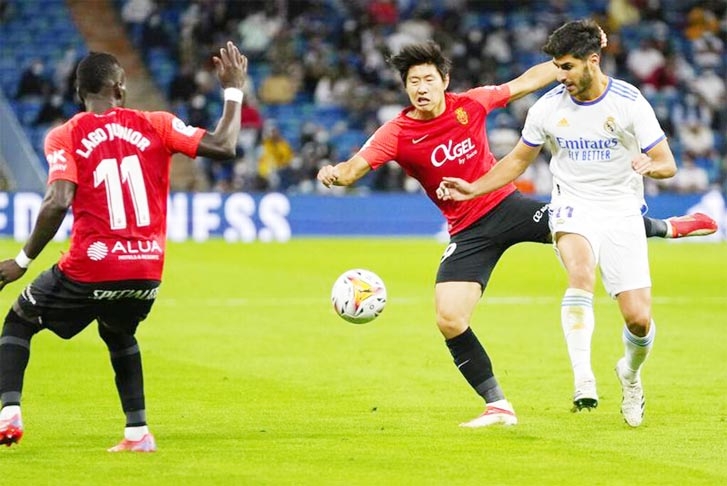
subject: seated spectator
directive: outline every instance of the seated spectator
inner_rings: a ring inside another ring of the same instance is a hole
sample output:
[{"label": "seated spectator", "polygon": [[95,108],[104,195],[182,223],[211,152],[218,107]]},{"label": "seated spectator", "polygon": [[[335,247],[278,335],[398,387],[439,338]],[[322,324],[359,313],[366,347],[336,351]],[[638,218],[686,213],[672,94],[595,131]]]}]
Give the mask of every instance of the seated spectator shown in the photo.
[{"label": "seated spectator", "polygon": [[630,51],[627,56],[626,62],[628,70],[638,83],[643,83],[649,78],[654,76],[656,71],[663,68],[666,61],[663,53],[655,47],[656,41],[653,39],[643,39],[640,43],[639,47]]},{"label": "seated spectator", "polygon": [[170,102],[175,103],[185,103],[190,100],[197,90],[197,87],[193,70],[191,64],[182,64],[173,77],[169,85],[168,96]]},{"label": "seated spectator", "polygon": [[165,26],[159,13],[153,13],[142,26],[141,40],[144,50],[156,48],[170,49],[172,45],[171,37]]},{"label": "seated spectator", "polygon": [[13,13],[12,6],[8,0],[0,0],[0,24],[4,23],[12,17]]},{"label": "seated spectator", "polygon": [[154,0],[126,0],[121,9],[121,18],[130,34],[131,40],[134,45],[140,45],[141,41],[143,26],[151,14],[155,11],[156,7]]},{"label": "seated spectator", "polygon": [[260,141],[261,133],[263,125],[263,118],[257,107],[253,105],[248,97],[244,97],[241,110],[241,128],[238,139],[239,144],[246,154],[253,153],[255,148]]},{"label": "seated spectator", "polygon": [[398,8],[394,0],[373,0],[368,3],[367,12],[372,23],[378,25],[382,25],[392,27],[397,23],[399,15]]},{"label": "seated spectator", "polygon": [[700,68],[705,68],[718,69],[724,62],[723,57],[725,52],[724,43],[718,36],[712,33],[706,33],[701,36],[691,41],[691,47],[695,64]]},{"label": "seated spectator", "polygon": [[724,77],[717,74],[714,69],[703,69],[694,80],[691,87],[694,91],[713,113],[719,113],[724,107],[727,100],[727,88]]},{"label": "seated spectator", "polygon": [[698,39],[706,33],[716,33],[719,29],[719,21],[713,12],[699,5],[694,5],[688,12],[686,18],[686,24],[684,28],[684,34],[687,39],[692,40]]},{"label": "seated spectator", "polygon": [[323,165],[337,162],[335,149],[330,140],[330,134],[325,128],[311,123],[306,123],[302,128],[301,132],[300,167],[297,172],[297,182],[303,182],[308,181],[312,183],[306,184],[298,188],[305,192],[313,189],[312,181],[316,180],[316,175],[321,166]]},{"label": "seated spectator", "polygon": [[270,123],[263,129],[263,138],[258,159],[258,173],[260,181],[260,185],[259,189],[265,190],[270,189],[284,191],[293,184],[293,171],[291,165],[294,158],[294,153],[292,148],[288,141],[283,138],[278,128],[274,124]]},{"label": "seated spectator", "polygon": [[65,121],[67,118],[63,110],[63,97],[59,94],[53,94],[53,95],[45,97],[43,104],[34,121],[32,125],[36,127],[51,124],[60,121]]},{"label": "seated spectator", "polygon": [[280,67],[275,67],[270,75],[263,80],[259,89],[259,97],[262,102],[268,104],[287,104],[294,100],[297,93],[297,84],[293,78]]},{"label": "seated spectator", "polygon": [[252,60],[260,59],[265,53],[272,40],[283,26],[283,18],[274,12],[274,6],[276,2],[269,2],[265,11],[257,11],[250,14],[241,21],[238,26],[238,31],[240,38],[240,50],[246,54]]},{"label": "seated spectator", "polygon": [[670,180],[666,188],[682,194],[707,192],[709,186],[709,177],[707,172],[704,168],[697,166],[692,156],[684,156],[681,164],[675,176]]},{"label": "seated spectator", "polygon": [[695,158],[710,157],[715,150],[715,137],[713,132],[709,125],[707,125],[697,118],[689,118],[682,125],[678,126],[677,131],[678,137],[681,143],[682,150],[686,153]]},{"label": "seated spectator", "polygon": [[52,86],[49,80],[45,77],[44,72],[45,67],[43,63],[40,59],[35,59],[22,73],[18,85],[16,93],[16,99],[20,99],[34,97],[41,98],[50,93]]},{"label": "seated spectator", "polygon": [[514,127],[517,125],[511,115],[504,110],[495,115],[492,126],[488,131],[488,138],[491,152],[498,160],[508,154],[516,145],[520,138],[520,131]]}]

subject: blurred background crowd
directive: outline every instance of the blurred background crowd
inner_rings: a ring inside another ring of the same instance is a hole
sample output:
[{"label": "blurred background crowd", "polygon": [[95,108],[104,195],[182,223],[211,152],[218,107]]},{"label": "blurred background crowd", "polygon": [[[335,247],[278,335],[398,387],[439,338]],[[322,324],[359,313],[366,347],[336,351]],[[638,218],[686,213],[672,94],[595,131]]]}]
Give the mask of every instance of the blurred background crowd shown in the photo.
[{"label": "blurred background crowd", "polygon": [[[196,159],[193,176],[172,182],[178,190],[314,192],[320,190],[314,178],[320,165],[348,159],[377,128],[409,104],[398,77],[386,64],[386,58],[407,43],[435,39],[454,62],[450,91],[462,91],[478,85],[499,84],[513,79],[535,63],[547,60],[540,50],[549,33],[565,21],[586,17],[597,19],[610,38],[601,63],[605,73],[634,83],[653,105],[681,168],[674,179],[646,184],[650,195],[665,191],[691,193],[717,188],[727,194],[727,50],[727,0],[521,0],[517,2],[478,0],[98,0],[87,5],[108,3],[145,69],[135,76],[148,76],[162,96],[165,107],[190,124],[210,128],[220,112],[222,101],[211,58],[228,38],[236,42],[250,62],[236,159],[223,162]],[[37,153],[42,154],[42,139],[49,128],[68,119],[80,110],[74,95],[74,68],[88,49],[68,10],[80,2],[56,0],[0,0],[0,87]],[[489,141],[496,158],[504,155],[517,143],[527,110],[539,92],[492,113],[488,121]],[[353,191],[419,191],[419,187],[392,163],[361,179]],[[517,183],[524,192],[547,195],[552,187],[545,157],[533,164]]]}]

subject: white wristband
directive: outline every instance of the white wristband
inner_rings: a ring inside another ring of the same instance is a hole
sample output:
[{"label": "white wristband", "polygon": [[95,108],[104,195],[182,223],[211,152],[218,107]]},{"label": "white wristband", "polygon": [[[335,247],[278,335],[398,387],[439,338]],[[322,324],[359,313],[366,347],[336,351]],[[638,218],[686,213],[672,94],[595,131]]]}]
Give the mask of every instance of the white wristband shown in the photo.
[{"label": "white wristband", "polygon": [[232,87],[234,88],[224,88],[224,101],[231,101],[239,103],[242,103],[243,98],[243,94],[242,90]]},{"label": "white wristband", "polygon": [[16,255],[15,261],[16,263],[20,268],[27,269],[33,260],[27,256],[23,249],[22,248],[17,256]]}]

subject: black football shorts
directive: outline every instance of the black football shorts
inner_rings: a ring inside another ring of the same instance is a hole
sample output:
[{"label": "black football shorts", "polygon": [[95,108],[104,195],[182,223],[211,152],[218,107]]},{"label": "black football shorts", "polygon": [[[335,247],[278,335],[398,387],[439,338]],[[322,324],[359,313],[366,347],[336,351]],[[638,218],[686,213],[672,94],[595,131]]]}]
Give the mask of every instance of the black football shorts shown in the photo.
[{"label": "black football shorts", "polygon": [[437,274],[436,282],[462,281],[479,282],[484,292],[492,272],[503,253],[510,247],[518,243],[525,242],[547,243],[551,241],[548,219],[547,203],[528,198],[516,191],[505,199],[488,213],[471,225],[453,236],[443,254]]},{"label": "black football shorts", "polygon": [[159,289],[160,281],[152,280],[128,280],[111,282],[83,283],[74,281],[65,276],[59,267],[55,265],[36,277],[21,293],[16,302],[15,308],[20,310],[19,315],[43,328],[47,328],[62,338],[69,339],[83,330],[94,320],[98,320],[116,332],[133,335],[139,323],[146,318],[151,309]]}]

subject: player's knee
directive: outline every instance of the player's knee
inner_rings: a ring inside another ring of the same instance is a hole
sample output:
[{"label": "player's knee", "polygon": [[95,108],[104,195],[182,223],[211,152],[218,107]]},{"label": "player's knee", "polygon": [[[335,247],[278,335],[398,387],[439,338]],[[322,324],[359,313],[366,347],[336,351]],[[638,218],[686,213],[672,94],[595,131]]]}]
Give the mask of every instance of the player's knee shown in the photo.
[{"label": "player's knee", "polygon": [[27,339],[29,339],[40,330],[40,327],[32,321],[26,319],[12,308],[11,308],[5,318],[5,319],[2,331],[2,336],[8,336],[21,337]]},{"label": "player's knee", "polygon": [[594,292],[595,282],[595,275],[588,268],[582,267],[584,268],[577,268],[569,269],[568,282],[569,280],[569,287],[579,289],[590,292]]},{"label": "player's knee", "polygon": [[441,333],[446,337],[457,336],[466,330],[469,325],[467,316],[461,312],[450,309],[437,309],[437,325]]},{"label": "player's knee", "polygon": [[129,334],[113,327],[109,326],[107,322],[99,320],[98,325],[98,333],[107,346],[109,350],[113,351],[128,348],[136,345],[137,341],[133,334]]},{"label": "player's knee", "polygon": [[638,310],[624,314],[624,319],[629,332],[636,336],[642,337],[647,335],[649,331],[651,322],[651,316],[647,309],[643,310]]}]

